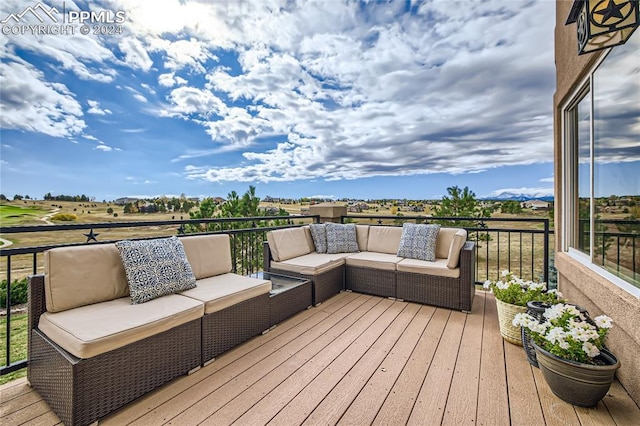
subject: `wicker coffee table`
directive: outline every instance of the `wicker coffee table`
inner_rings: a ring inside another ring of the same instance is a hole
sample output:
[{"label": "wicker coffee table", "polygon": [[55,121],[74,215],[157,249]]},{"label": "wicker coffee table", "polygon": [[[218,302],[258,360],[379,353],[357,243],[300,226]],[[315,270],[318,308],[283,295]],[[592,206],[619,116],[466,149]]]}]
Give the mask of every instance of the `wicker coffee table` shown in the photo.
[{"label": "wicker coffee table", "polygon": [[270,280],[272,284],[272,289],[270,293],[271,317],[271,326],[278,324],[287,318],[312,306],[312,284],[311,280],[267,272],[261,272],[252,275],[262,279]]}]

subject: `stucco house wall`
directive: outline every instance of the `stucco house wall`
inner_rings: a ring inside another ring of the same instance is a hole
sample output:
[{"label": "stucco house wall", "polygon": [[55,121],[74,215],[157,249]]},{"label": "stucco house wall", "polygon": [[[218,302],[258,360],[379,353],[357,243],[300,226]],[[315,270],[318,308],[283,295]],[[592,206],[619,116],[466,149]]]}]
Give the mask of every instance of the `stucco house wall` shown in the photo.
[{"label": "stucco house wall", "polygon": [[621,362],[621,366],[617,373],[618,379],[638,405],[640,405],[640,299],[619,287],[596,272],[597,268],[584,265],[562,250],[563,216],[562,160],[561,155],[562,140],[561,107],[585,79],[603,53],[599,52],[578,56],[577,51],[576,25],[564,25],[574,0],[556,0],[555,50],[556,72],[556,91],[554,95],[554,110],[555,206],[555,246],[558,250],[555,255],[555,266],[558,271],[558,281],[559,289],[568,300],[586,308],[592,316],[607,314],[614,320],[614,327],[608,338],[608,346]]}]

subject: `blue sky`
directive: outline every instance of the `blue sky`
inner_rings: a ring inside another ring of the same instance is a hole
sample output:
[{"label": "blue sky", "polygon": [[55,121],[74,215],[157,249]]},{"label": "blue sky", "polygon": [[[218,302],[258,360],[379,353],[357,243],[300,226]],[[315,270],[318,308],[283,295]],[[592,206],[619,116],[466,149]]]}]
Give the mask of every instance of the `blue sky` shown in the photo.
[{"label": "blue sky", "polygon": [[[303,2],[279,0],[210,2],[189,0],[82,2],[42,1],[45,10],[56,7],[58,23],[75,11],[101,12],[103,21],[122,13],[121,35],[80,34],[80,25],[75,23],[74,34],[12,34],[37,19],[32,13],[8,20],[38,2],[5,0],[0,6],[0,20],[4,20],[0,46],[0,130],[1,192],[6,195],[83,194],[105,201],[125,196],[151,197],[160,195],[223,196],[233,190],[241,193],[254,184],[260,197],[440,198],[450,185],[467,186],[481,197],[510,192],[539,196],[553,195],[553,135],[552,98],[555,87],[553,47],[555,1],[436,1],[346,2],[335,0]],[[102,23],[88,22],[92,31]]]}]

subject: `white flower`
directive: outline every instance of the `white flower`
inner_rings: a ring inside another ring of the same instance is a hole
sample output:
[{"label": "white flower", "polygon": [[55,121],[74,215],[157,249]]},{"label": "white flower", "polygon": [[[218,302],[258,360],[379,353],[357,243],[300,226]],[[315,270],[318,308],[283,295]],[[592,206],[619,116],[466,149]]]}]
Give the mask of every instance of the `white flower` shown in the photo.
[{"label": "white flower", "polygon": [[548,322],[540,323],[536,321],[535,323],[531,324],[530,324],[529,328],[530,330],[539,334],[545,334],[547,330],[552,325]]},{"label": "white flower", "polygon": [[584,317],[576,307],[572,305],[563,305],[564,307],[564,311],[569,313],[569,314],[573,316],[577,316],[584,320],[585,319]]},{"label": "white flower", "polygon": [[533,290],[537,290],[539,289],[544,290],[546,287],[545,283],[541,283],[531,282],[529,284],[529,289]]},{"label": "white flower", "polygon": [[496,287],[499,289],[504,290],[508,288],[509,288],[510,284],[502,281],[498,281],[496,284]]},{"label": "white flower", "polygon": [[608,329],[612,327],[613,320],[609,317],[605,315],[601,315],[594,318],[594,322],[595,322],[597,327],[600,328]]},{"label": "white flower", "polygon": [[559,343],[565,340],[565,331],[560,327],[553,327],[548,332],[546,337],[548,341],[552,343],[552,344]]},{"label": "white flower", "polygon": [[485,289],[489,289],[491,286],[491,282],[490,280],[486,280],[483,284],[483,288]]},{"label": "white flower", "polygon": [[517,327],[520,326],[528,328],[530,328],[530,324],[538,322],[533,317],[528,314],[524,313],[519,313],[514,316],[514,318],[512,321],[513,326]]},{"label": "white flower", "polygon": [[562,293],[555,289],[552,289],[548,291],[548,293],[553,294],[555,294],[557,299],[559,299],[563,297]]},{"label": "white flower", "polygon": [[593,344],[590,342],[584,342],[582,346],[583,351],[590,357],[594,357],[600,354],[600,350]]},{"label": "white flower", "polygon": [[560,304],[555,304],[545,310],[544,314],[542,315],[549,320],[553,320],[558,318],[561,317],[564,311],[564,306],[566,305]]},{"label": "white flower", "polygon": [[509,275],[510,273],[511,272],[507,269],[506,269],[502,271],[501,272],[501,276],[505,277]]}]

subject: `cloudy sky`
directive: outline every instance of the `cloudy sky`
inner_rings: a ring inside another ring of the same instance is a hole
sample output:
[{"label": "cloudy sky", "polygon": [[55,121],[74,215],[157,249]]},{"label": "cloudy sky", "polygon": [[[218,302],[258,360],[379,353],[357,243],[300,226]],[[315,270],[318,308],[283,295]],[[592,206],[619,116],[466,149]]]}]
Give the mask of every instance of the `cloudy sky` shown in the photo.
[{"label": "cloudy sky", "polygon": [[[228,1],[128,0],[80,2],[3,0],[0,6],[0,82],[1,192],[6,195],[83,194],[109,200],[124,196],[186,195],[193,196],[224,196],[232,190],[242,193],[254,184],[260,197],[325,196],[363,198],[440,198],[450,185],[467,186],[481,197],[509,191],[537,196],[553,194],[552,96],[555,89],[553,42],[556,3],[552,0],[426,1],[306,1],[284,0]],[[94,13],[94,21],[85,21],[89,34],[84,35],[77,17],[81,11]],[[35,34],[29,24],[43,24],[51,34]]]}]

